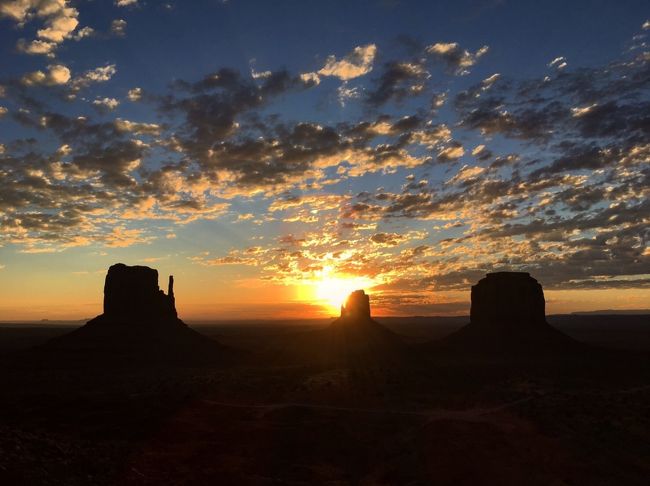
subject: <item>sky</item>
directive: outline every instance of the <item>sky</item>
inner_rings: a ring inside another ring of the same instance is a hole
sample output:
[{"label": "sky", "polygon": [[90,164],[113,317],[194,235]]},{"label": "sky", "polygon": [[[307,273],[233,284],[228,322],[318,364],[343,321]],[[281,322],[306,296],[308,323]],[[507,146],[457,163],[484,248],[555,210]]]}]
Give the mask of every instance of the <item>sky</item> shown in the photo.
[{"label": "sky", "polygon": [[108,267],[117,262],[157,267],[161,285],[173,274],[179,315],[187,319],[240,319],[333,316],[347,292],[364,287],[376,315],[467,315],[471,286],[490,271],[528,271],[544,286],[548,313],[650,308],[650,4],[646,1],[511,1],[507,0],[413,1],[308,1],[0,0],[0,319],[85,319],[101,313],[103,281]]}]

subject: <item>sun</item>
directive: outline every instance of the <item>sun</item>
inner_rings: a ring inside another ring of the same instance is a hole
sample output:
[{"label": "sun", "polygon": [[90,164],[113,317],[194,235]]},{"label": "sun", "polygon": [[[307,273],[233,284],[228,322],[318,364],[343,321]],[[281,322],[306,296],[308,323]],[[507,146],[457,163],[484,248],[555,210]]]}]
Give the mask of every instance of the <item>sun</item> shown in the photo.
[{"label": "sun", "polygon": [[362,289],[367,289],[376,284],[371,278],[336,274],[330,269],[326,267],[311,283],[315,300],[332,311],[338,311],[345,300],[352,291]]}]

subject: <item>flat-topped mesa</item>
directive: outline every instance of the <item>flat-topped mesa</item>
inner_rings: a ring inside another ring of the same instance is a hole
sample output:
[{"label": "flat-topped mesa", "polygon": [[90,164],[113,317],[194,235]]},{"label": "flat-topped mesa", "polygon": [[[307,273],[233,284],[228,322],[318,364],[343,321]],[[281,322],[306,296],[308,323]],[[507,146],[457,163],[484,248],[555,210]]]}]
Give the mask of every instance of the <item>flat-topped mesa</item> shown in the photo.
[{"label": "flat-topped mesa", "polygon": [[158,286],[158,271],[145,266],[128,266],[120,263],[111,266],[106,276],[104,288],[104,313],[90,320],[83,326],[47,342],[43,347],[59,360],[61,356],[69,357],[69,363],[76,367],[82,362],[94,366],[135,366],[155,364],[180,365],[221,362],[234,358],[238,353],[191,329],[177,317],[174,298],[173,277],[169,277],[167,295]]},{"label": "flat-topped mesa", "polygon": [[545,301],[542,286],[529,273],[521,272],[498,272],[488,274],[471,288],[471,306],[470,319],[472,324],[503,328],[529,326],[546,325],[545,314]]},{"label": "flat-topped mesa", "polygon": [[365,294],[364,290],[356,290],[351,293],[346,300],[345,304],[341,305],[341,318],[354,319],[370,319],[370,309],[369,296]]},{"label": "flat-topped mesa", "polygon": [[104,290],[104,317],[110,320],[133,321],[146,321],[172,319],[177,319],[173,289],[173,276],[169,280],[169,296],[160,290],[158,284],[158,274],[157,270],[144,266],[129,266],[119,263],[110,267],[106,276]]}]

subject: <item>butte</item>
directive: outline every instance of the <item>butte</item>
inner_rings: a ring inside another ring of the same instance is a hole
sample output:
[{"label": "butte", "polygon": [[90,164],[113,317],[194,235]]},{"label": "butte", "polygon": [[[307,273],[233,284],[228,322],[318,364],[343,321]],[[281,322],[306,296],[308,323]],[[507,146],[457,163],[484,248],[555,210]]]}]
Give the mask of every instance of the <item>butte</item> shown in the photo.
[{"label": "butte", "polygon": [[189,328],[177,315],[173,285],[175,280],[170,275],[167,295],[158,287],[158,271],[145,266],[129,266],[119,263],[109,267],[105,280],[103,308],[104,312],[78,329],[50,341],[41,347],[41,351],[49,352],[53,356],[58,356],[63,363],[74,362],[80,364],[109,362],[116,365],[144,364],[159,365],[188,365],[222,361],[233,354],[233,350]]}]

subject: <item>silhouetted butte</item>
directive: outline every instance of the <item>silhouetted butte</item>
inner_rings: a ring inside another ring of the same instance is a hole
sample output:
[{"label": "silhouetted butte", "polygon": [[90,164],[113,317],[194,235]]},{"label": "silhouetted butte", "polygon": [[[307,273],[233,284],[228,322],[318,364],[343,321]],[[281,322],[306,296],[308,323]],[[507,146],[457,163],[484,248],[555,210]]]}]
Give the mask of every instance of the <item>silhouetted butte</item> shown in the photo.
[{"label": "silhouetted butte", "polygon": [[42,349],[52,351],[65,351],[64,358],[90,361],[107,359],[120,360],[125,364],[136,362],[156,364],[176,364],[199,362],[222,361],[232,350],[192,330],[177,316],[173,286],[173,277],[169,276],[168,293],[158,288],[158,271],[145,266],[129,266],[119,263],[110,267],[106,276],[104,288],[104,312],[78,329],[47,343]]},{"label": "silhouetted butte", "polygon": [[460,352],[465,351],[474,353],[491,352],[504,353],[503,357],[520,354],[555,352],[578,348],[579,343],[549,325],[545,317],[545,300],[542,287],[528,272],[497,272],[488,274],[471,288],[471,300],[470,323],[437,343],[441,347],[448,347]]},{"label": "silhouetted butte", "polygon": [[370,314],[370,305],[369,296],[365,294],[364,290],[355,290],[347,298],[345,303],[341,307],[341,313],[340,318],[350,320],[366,320],[371,319]]},{"label": "silhouetted butte", "polygon": [[177,318],[173,288],[173,276],[169,277],[168,291],[167,296],[158,286],[158,274],[157,270],[144,266],[129,266],[119,263],[110,267],[105,280],[104,293],[104,316],[108,319],[114,320],[147,321],[155,320],[159,321],[173,320]]},{"label": "silhouetted butte", "polygon": [[400,337],[392,331],[380,324],[371,317],[370,298],[363,290],[355,290],[347,298],[345,302],[341,307],[341,315],[324,331],[325,335],[321,337],[321,352],[326,354],[329,359],[335,361],[347,361],[352,360],[359,364],[379,364],[398,361],[404,357],[403,353],[405,346]]},{"label": "silhouetted butte", "polygon": [[521,328],[534,328],[546,325],[545,312],[545,300],[542,287],[529,273],[521,272],[499,272],[488,274],[471,288],[471,301],[470,322],[475,325],[486,326],[490,328],[501,328],[505,331],[516,331]]}]

